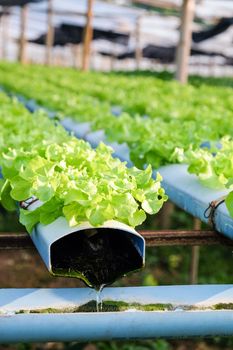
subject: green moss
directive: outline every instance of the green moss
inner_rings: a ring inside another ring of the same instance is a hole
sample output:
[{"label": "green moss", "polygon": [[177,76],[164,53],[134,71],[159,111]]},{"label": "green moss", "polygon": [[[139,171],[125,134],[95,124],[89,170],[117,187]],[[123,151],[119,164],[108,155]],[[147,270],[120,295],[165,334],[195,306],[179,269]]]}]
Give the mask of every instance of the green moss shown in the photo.
[{"label": "green moss", "polygon": [[96,312],[96,301],[94,300],[91,301],[78,307],[75,312]]},{"label": "green moss", "polygon": [[[102,307],[102,312],[119,312],[126,311],[130,309],[133,309],[141,311],[158,311],[173,310],[173,306],[170,304],[160,304],[162,303],[154,304],[147,304],[143,305],[138,303],[131,303],[131,304],[121,301],[114,301],[108,300],[103,302]],[[96,312],[96,300],[91,301],[78,307],[71,308],[57,309],[53,308],[25,310],[20,310],[15,313],[17,314],[37,314],[60,313],[71,313],[92,312]]]},{"label": "green moss", "polygon": [[83,280],[89,287],[93,287],[92,286],[86,277],[81,273],[73,270],[68,271],[65,269],[59,268],[52,270],[52,274],[57,277],[62,277],[77,278]]},{"label": "green moss", "polygon": [[233,310],[233,303],[221,303],[214,305],[213,308],[215,310]]},{"label": "green moss", "polygon": [[[102,302],[102,312],[123,312],[131,309],[135,309],[135,311],[144,311],[148,312],[153,311],[173,311],[179,306],[174,306],[171,304],[165,304],[161,303],[151,304],[129,303],[122,301],[117,301],[107,300]],[[15,313],[17,314],[46,314],[57,313],[55,314],[64,313],[91,313],[96,312],[96,300],[92,300],[78,307],[65,308],[61,309],[52,308],[28,310],[20,310]],[[198,311],[202,310],[203,311],[207,309],[218,310],[233,310],[233,303],[220,303],[215,305],[206,307],[205,306],[201,307],[197,307],[192,305],[185,305],[179,307],[184,311]]]},{"label": "green moss", "polygon": [[[115,301],[107,300],[102,302],[102,312],[119,312],[126,311],[130,309],[133,309],[141,311],[158,311],[173,310],[173,306],[170,304],[160,304],[162,303],[154,304],[145,304],[145,305],[137,303],[128,303],[121,301]],[[95,312],[96,310],[96,301],[93,300],[79,307],[77,312]]]},{"label": "green moss", "polygon": [[47,309],[43,309],[21,310],[18,311],[14,314],[40,314],[57,313],[64,313],[69,312],[68,309],[61,309],[49,308],[45,308]]},{"label": "green moss", "polygon": [[159,303],[155,304],[150,304],[142,305],[138,304],[140,308],[140,310],[147,311],[170,311],[174,310],[174,308],[172,304],[166,304]]}]

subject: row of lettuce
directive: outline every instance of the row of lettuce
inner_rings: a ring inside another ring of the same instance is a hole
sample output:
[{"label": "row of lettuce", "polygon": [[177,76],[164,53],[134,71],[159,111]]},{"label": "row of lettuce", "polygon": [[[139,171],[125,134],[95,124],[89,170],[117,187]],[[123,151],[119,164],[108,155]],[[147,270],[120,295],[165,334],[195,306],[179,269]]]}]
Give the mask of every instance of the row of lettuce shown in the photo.
[{"label": "row of lettuce", "polygon": [[[94,72],[84,73],[71,69],[54,67],[30,66],[23,67],[17,64],[1,63],[0,68],[1,74],[0,83],[7,89],[31,99],[53,111],[57,112],[62,117],[67,116],[79,122],[90,122],[93,130],[104,129],[106,136],[110,142],[115,141],[119,143],[126,142],[129,147],[131,160],[137,167],[142,168],[149,164],[156,169],[163,165],[172,163],[183,162],[189,165],[189,171],[197,175],[204,185],[218,189],[222,188],[233,189],[233,117],[232,88],[208,86],[204,84],[182,86],[173,81],[166,81],[149,76],[99,73]],[[229,203],[230,194],[226,202],[232,216],[233,214],[233,206]],[[119,110],[119,116],[113,115],[112,111],[117,106]]]},{"label": "row of lettuce", "polygon": [[42,205],[34,211],[29,211],[25,209],[20,209],[20,221],[30,233],[36,223],[49,224],[62,215],[68,220],[70,227],[87,221],[94,226],[98,226],[109,220],[117,220],[134,227],[142,223],[146,218],[146,213],[151,214],[157,213],[167,198],[160,184],[160,175],[153,181],[151,167],[149,166],[144,170],[140,170],[134,167],[127,169],[126,164],[117,159],[112,157],[112,149],[101,143],[94,151],[87,142],[69,135],[59,123],[50,119],[41,112],[31,114],[18,102],[1,93],[0,98],[0,159],[2,178],[0,182],[0,197],[2,205],[9,210],[15,210],[18,202],[23,201],[33,196],[41,201]]},{"label": "row of lettuce", "polygon": [[[183,150],[187,151],[191,144],[194,149],[198,148],[204,141],[215,141],[226,135],[233,135],[233,116],[232,89],[202,85],[198,87],[192,86],[181,86],[173,81],[165,81],[148,76],[144,77],[119,74],[107,74],[91,72],[86,74],[71,69],[37,66],[29,66],[23,67],[16,64],[0,63],[0,82],[6,89],[23,95],[27,98],[36,100],[39,104],[56,111],[62,116],[68,116],[79,122],[90,121],[94,130],[104,129],[109,141],[126,142],[130,148],[131,158],[135,165],[141,168],[146,164],[151,164],[155,169],[164,164],[177,162]],[[117,106],[123,112],[117,117],[112,114],[112,108]]]}]

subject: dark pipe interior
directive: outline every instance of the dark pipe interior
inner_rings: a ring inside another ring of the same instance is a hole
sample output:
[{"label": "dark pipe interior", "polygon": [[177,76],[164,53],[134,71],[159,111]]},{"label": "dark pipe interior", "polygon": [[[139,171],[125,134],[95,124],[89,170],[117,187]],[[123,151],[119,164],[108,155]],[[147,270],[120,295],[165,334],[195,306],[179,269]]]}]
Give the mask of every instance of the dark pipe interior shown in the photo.
[{"label": "dark pipe interior", "polygon": [[136,243],[132,240],[136,240],[139,238],[121,230],[101,228],[102,229],[91,229],[72,233],[60,239],[52,244],[51,249],[51,260],[52,270],[54,274],[73,277],[79,277],[80,272],[84,276],[88,285],[97,289],[102,285],[110,284],[128,272],[136,270],[143,266],[143,257],[136,247]]}]

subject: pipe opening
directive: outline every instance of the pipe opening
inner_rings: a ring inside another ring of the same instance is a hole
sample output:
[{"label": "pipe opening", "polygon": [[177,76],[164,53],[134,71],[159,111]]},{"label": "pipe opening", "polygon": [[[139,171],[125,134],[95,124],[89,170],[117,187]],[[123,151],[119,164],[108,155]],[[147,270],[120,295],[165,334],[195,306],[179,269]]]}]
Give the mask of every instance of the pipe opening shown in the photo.
[{"label": "pipe opening", "polygon": [[139,269],[143,267],[144,263],[143,238],[139,236],[133,235],[129,232],[117,229],[103,228],[92,228],[71,233],[55,241],[51,246],[51,268],[54,275],[80,278],[89,286],[97,289],[102,285],[107,285],[112,283],[119,278],[128,273]]}]

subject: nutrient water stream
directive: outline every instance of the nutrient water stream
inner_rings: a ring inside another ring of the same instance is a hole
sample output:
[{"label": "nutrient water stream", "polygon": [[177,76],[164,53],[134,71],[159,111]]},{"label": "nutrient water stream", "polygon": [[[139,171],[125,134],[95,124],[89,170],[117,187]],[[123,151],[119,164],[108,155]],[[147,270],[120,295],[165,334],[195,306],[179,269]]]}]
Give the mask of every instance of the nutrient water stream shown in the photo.
[{"label": "nutrient water stream", "polygon": [[105,286],[104,284],[100,286],[96,291],[96,312],[102,312],[103,306],[103,302],[101,293],[103,290]]}]

